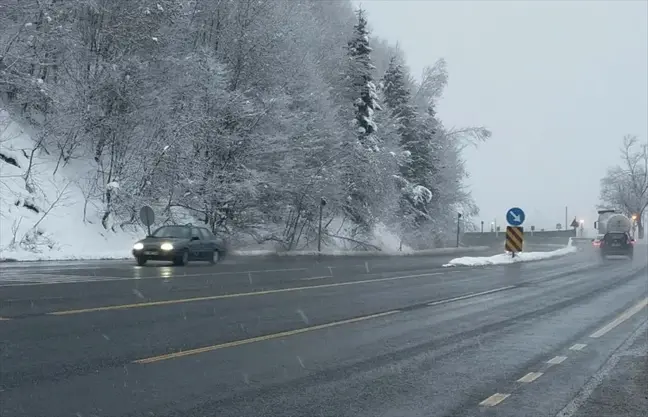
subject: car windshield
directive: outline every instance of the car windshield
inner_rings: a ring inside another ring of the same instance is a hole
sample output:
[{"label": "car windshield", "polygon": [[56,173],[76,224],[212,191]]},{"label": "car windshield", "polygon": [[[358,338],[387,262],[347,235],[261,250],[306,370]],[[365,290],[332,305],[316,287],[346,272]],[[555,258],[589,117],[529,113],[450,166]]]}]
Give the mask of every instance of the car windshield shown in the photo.
[{"label": "car windshield", "polygon": [[609,233],[606,235],[606,239],[609,240],[628,240],[628,236],[624,233]]},{"label": "car windshield", "polygon": [[185,226],[165,226],[156,230],[152,235],[153,237],[164,238],[189,238],[190,234],[190,229]]}]

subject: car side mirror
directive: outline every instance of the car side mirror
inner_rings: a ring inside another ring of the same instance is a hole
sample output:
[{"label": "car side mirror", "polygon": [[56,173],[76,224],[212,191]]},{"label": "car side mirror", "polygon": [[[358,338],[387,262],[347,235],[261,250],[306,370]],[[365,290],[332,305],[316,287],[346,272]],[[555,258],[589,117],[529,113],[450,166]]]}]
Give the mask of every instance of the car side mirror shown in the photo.
[{"label": "car side mirror", "polygon": [[200,240],[200,238],[196,236],[192,236],[191,239],[191,241],[195,241]]}]

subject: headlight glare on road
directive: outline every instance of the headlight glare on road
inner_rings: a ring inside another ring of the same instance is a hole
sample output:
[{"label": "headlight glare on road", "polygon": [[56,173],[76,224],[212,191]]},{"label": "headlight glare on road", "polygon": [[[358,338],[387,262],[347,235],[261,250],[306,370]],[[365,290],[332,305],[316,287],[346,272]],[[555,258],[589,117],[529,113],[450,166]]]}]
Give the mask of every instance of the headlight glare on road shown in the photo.
[{"label": "headlight glare on road", "polygon": [[138,242],[139,243],[135,243],[133,247],[134,250],[142,250],[144,246],[142,243]]},{"label": "headlight glare on road", "polygon": [[173,245],[170,243],[163,243],[161,246],[161,250],[168,251],[173,250]]}]

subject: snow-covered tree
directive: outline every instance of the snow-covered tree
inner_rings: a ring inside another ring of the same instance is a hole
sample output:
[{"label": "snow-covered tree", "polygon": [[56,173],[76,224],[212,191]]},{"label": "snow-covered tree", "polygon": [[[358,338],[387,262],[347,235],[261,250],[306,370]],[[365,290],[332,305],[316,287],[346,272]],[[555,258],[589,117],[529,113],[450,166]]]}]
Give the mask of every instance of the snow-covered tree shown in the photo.
[{"label": "snow-covered tree", "polygon": [[377,150],[377,142],[375,135],[378,129],[374,119],[374,112],[382,109],[377,101],[378,97],[373,76],[374,66],[371,60],[372,49],[369,44],[369,32],[367,26],[367,20],[363,9],[357,9],[358,20],[354,28],[354,34],[348,45],[348,52],[350,63],[349,76],[351,80],[351,86],[354,97],[355,115],[354,122],[358,132],[358,140],[368,149]]},{"label": "snow-covered tree", "polygon": [[622,163],[609,168],[605,176],[601,180],[601,187],[600,198],[603,204],[619,208],[629,217],[636,216],[639,238],[643,238],[645,226],[643,222],[644,214],[648,206],[648,144],[641,144],[636,136],[626,135],[623,139],[622,146],[620,151]]}]

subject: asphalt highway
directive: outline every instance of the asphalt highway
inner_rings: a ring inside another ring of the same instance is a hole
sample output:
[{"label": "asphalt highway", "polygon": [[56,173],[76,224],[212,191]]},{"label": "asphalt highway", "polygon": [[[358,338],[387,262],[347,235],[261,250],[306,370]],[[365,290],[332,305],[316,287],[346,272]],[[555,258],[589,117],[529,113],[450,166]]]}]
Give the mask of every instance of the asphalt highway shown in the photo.
[{"label": "asphalt highway", "polygon": [[619,380],[646,381],[621,359],[621,352],[637,352],[648,322],[648,250],[637,249],[634,260],[601,260],[585,252],[550,260],[505,266],[444,268],[451,256],[299,259],[227,259],[213,266],[196,262],[184,268],[162,265],[135,266],[133,261],[0,264],[0,417],[12,416],[125,416],[367,416],[543,416],[578,417],[594,410],[592,402],[600,397],[626,404],[641,397],[641,389],[613,390]]}]

